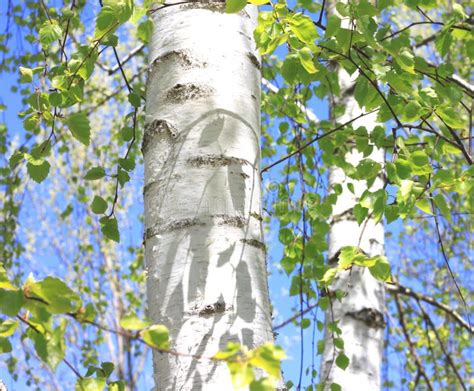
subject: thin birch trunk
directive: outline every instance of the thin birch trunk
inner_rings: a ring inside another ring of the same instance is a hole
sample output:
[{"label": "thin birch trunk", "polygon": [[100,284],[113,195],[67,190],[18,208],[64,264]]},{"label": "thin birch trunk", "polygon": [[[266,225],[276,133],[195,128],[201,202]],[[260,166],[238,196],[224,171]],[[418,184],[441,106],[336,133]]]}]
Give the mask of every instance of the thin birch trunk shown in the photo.
[{"label": "thin birch trunk", "polygon": [[[361,390],[368,391],[381,389],[381,363],[382,365],[385,301],[385,290],[383,284],[374,279],[367,268],[354,267],[350,270],[339,272],[330,287],[331,303],[326,312],[325,347],[321,363],[321,379],[329,390],[331,383],[337,383],[345,390]],[[347,246],[356,246],[369,256],[382,255],[384,251],[384,229],[381,223],[376,224],[370,216],[360,226],[354,217],[353,208],[364,191],[368,189],[366,181],[359,181],[348,178],[341,168],[332,167],[330,171],[330,187],[340,183],[343,189],[333,208],[332,222],[330,228],[328,258],[330,263],[336,262],[341,248]],[[336,99],[335,104],[341,104],[346,108],[341,118],[337,118],[338,122],[343,123],[357,116],[363,112],[353,96],[354,81],[357,74],[350,76],[345,70],[339,69],[338,74],[341,87],[340,98]],[[350,359],[349,366],[344,370],[338,367],[334,361],[336,353],[333,341],[334,336],[328,329],[327,324],[337,320],[344,343],[344,354]],[[369,133],[378,125],[375,113],[364,117],[353,124],[354,129],[360,126],[365,126]],[[346,160],[356,167],[364,156],[355,150],[346,155]],[[383,165],[384,155],[382,150],[375,148],[369,158]],[[378,176],[369,190],[373,192],[382,188],[383,184],[382,178]],[[338,288],[348,294],[340,301],[334,298],[333,294]],[[349,20],[343,18],[341,26],[349,29]],[[329,4],[328,14],[335,12],[333,4]],[[348,184],[353,184],[354,194],[349,190]]]},{"label": "thin birch trunk", "polygon": [[[153,321],[167,326],[170,330],[171,348],[178,352],[208,357],[225,348],[229,341],[239,342],[251,348],[273,339],[265,262],[261,212],[260,155],[260,65],[253,37],[257,13],[256,7],[249,6],[240,14],[225,14],[225,4],[192,2],[164,7],[153,14],[154,31],[150,49],[150,63],[147,90],[146,123],[142,150],[145,164],[145,249],[148,277],[147,282],[149,315]],[[232,390],[229,371],[225,363],[201,359],[154,353],[154,376],[157,390]]]}]

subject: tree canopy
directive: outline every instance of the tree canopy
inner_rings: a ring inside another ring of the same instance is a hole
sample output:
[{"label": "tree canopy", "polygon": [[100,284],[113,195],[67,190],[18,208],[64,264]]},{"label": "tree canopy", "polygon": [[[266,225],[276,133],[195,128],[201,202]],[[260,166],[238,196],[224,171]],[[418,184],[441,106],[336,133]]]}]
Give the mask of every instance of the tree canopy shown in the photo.
[{"label": "tree canopy", "polygon": [[[259,21],[254,37],[262,57],[252,59],[261,69],[263,80],[262,104],[263,124],[261,177],[265,186],[265,214],[270,280],[275,310],[274,331],[281,333],[276,346],[267,344],[250,351],[237,343],[207,359],[227,361],[236,387],[251,384],[254,390],[273,389],[284,354],[293,358],[282,363],[287,387],[318,389],[318,357],[324,348],[322,312],[335,299],[323,293],[338,271],[357,265],[369,268],[372,275],[386,284],[388,295],[384,388],[467,389],[472,386],[470,296],[472,292],[472,215],[474,211],[474,167],[472,163],[472,119],[474,88],[470,80],[474,45],[472,5],[466,1],[396,0],[336,2],[329,17],[326,1],[229,0],[215,12],[244,12],[247,4],[260,6]],[[146,320],[144,296],[146,274],[142,246],[142,191],[143,171],[140,144],[143,140],[147,47],[154,27],[149,16],[163,7],[173,7],[175,2],[119,0],[24,1],[8,0],[0,5],[0,66],[2,91],[0,95],[1,202],[0,313],[0,351],[4,364],[0,377],[20,387],[99,390],[150,389],[150,349],[177,355],[186,353],[169,350],[167,329]],[[333,207],[343,187],[329,188],[328,167],[340,167],[349,178],[364,181],[370,186],[382,173],[384,188],[364,192],[352,212],[360,225],[369,217],[385,224],[387,233],[386,256],[369,257],[356,247],[343,248],[334,267],[327,262],[327,238]],[[338,120],[345,108],[335,103],[343,90],[335,68],[341,68],[354,77],[353,95],[364,113],[343,123]],[[331,325],[336,349],[334,366],[348,367],[336,321]],[[374,112],[381,125],[370,131],[353,123]],[[363,157],[355,167],[345,157],[350,150],[357,150]],[[369,158],[375,147],[385,150],[383,165]],[[269,378],[256,379],[253,368],[262,368]],[[286,341],[298,336],[300,348],[290,347]],[[283,295],[293,300],[279,305]]]}]

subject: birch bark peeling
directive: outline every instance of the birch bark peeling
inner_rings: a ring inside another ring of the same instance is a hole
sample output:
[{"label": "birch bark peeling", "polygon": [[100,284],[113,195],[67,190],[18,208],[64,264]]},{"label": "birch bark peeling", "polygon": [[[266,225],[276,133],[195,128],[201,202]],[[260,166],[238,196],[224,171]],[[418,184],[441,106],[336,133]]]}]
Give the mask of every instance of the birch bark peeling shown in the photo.
[{"label": "birch bark peeling", "polygon": [[[170,331],[171,348],[181,353],[210,356],[225,348],[229,341],[239,342],[251,348],[273,339],[267,281],[261,213],[260,152],[260,66],[253,36],[257,14],[257,7],[249,6],[240,14],[225,14],[225,3],[203,3],[194,2],[164,7],[153,14],[154,30],[150,48],[150,61],[147,88],[146,125],[143,144],[145,171],[145,248],[149,315],[154,322],[166,325]],[[232,390],[230,375],[225,363],[154,353],[154,376],[157,390]]]},{"label": "birch bark peeling", "polygon": [[[339,271],[329,289],[330,293],[340,289],[347,294],[339,301],[333,298],[326,312],[325,347],[321,362],[321,381],[325,383],[325,389],[329,389],[332,383],[338,383],[343,391],[354,390],[375,391],[381,389],[381,369],[383,350],[383,334],[385,326],[384,316],[385,310],[385,290],[383,284],[372,277],[367,268],[354,267],[349,271]],[[359,226],[352,211],[363,192],[368,189],[367,182],[348,178],[341,168],[331,167],[329,180],[331,188],[338,184],[342,185],[342,192],[333,208],[333,220],[330,227],[328,257],[329,261],[336,261],[341,248],[347,246],[356,246],[369,256],[382,255],[384,251],[384,226],[369,218]],[[351,76],[344,69],[337,69],[341,89],[340,98],[334,103],[343,105],[345,110],[338,122],[343,123],[358,116],[363,112],[355,100],[353,93],[357,72]],[[344,353],[350,360],[348,367],[344,370],[336,366],[335,362],[333,336],[326,325],[337,320],[344,342]],[[364,126],[369,133],[378,125],[375,113],[354,122],[353,129]],[[346,160],[355,166],[363,159],[363,155],[354,150],[346,154]],[[375,148],[369,158],[381,164],[385,163],[383,150]],[[383,187],[383,181],[379,175],[369,190],[373,192]],[[328,2],[328,15],[337,14],[334,2]],[[341,26],[350,30],[350,22],[348,18],[342,18]],[[348,184],[352,184],[354,192],[349,191]]]}]

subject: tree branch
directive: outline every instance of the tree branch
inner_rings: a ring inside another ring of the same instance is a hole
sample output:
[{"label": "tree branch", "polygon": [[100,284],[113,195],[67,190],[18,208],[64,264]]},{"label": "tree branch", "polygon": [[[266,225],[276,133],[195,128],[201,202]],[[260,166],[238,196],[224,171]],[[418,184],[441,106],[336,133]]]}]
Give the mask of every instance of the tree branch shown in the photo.
[{"label": "tree branch", "polygon": [[466,329],[469,333],[474,334],[474,328],[469,325],[462,317],[461,315],[454,310],[448,306],[444,304],[439,302],[433,298],[429,296],[416,292],[411,289],[398,284],[387,283],[386,286],[387,291],[393,294],[397,295],[399,294],[411,297],[416,299],[427,303],[441,310],[447,314],[462,327]]}]

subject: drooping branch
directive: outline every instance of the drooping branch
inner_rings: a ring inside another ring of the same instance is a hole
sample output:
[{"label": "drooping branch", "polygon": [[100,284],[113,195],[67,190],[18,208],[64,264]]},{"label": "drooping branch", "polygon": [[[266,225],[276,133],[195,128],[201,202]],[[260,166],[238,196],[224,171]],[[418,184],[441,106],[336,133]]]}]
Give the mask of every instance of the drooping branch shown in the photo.
[{"label": "drooping branch", "polygon": [[395,295],[403,295],[408,296],[427,303],[441,310],[447,314],[461,326],[472,334],[474,334],[474,328],[472,327],[463,319],[461,315],[447,305],[440,302],[429,296],[416,292],[409,288],[403,286],[399,284],[387,283],[386,286],[387,291]]},{"label": "drooping branch", "polygon": [[416,352],[414,343],[410,337],[410,334],[407,328],[405,321],[404,314],[404,310],[401,305],[398,295],[395,295],[395,300],[397,311],[399,316],[398,317],[401,328],[405,339],[408,345],[410,353],[414,361],[415,365],[417,369],[417,379],[420,375],[425,381],[426,385],[429,390],[433,390],[433,387],[429,378]]},{"label": "drooping branch", "polygon": [[344,128],[359,119],[366,116],[376,112],[379,109],[374,109],[374,110],[367,112],[361,114],[338,126],[332,129],[325,133],[316,136],[307,142],[302,145],[294,151],[271,164],[265,167],[261,170],[261,174],[269,170],[275,166],[289,159],[302,151],[316,142]]}]

